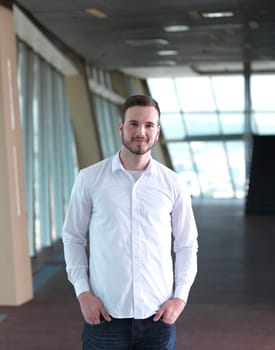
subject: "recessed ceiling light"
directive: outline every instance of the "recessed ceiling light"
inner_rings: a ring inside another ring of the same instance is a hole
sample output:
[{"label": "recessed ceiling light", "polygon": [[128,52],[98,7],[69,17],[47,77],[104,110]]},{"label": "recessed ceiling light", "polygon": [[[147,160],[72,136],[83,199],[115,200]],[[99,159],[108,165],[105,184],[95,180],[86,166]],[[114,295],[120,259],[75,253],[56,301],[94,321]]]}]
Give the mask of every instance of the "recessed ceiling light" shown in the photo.
[{"label": "recessed ceiling light", "polygon": [[164,30],[167,32],[181,32],[190,30],[190,27],[186,25],[171,25],[164,27]]},{"label": "recessed ceiling light", "polygon": [[102,11],[99,10],[94,8],[89,8],[91,9],[86,9],[85,12],[95,17],[103,19],[104,18],[108,18],[108,15]]},{"label": "recessed ceiling light", "polygon": [[159,38],[156,38],[152,39],[130,39],[125,41],[125,43],[131,46],[138,46],[155,45],[167,45],[168,43],[169,42],[165,39]]},{"label": "recessed ceiling light", "polygon": [[223,12],[205,12],[201,13],[201,16],[204,18],[215,18],[230,17],[234,16],[234,13],[231,11],[227,11]]},{"label": "recessed ceiling light", "polygon": [[174,60],[159,60],[161,61],[157,61],[149,62],[149,65],[154,66],[158,65],[159,66],[174,66],[178,63]]},{"label": "recessed ceiling light", "polygon": [[157,52],[158,55],[163,56],[170,56],[177,55],[178,53],[178,51],[176,50],[161,50]]},{"label": "recessed ceiling light", "polygon": [[174,66],[178,63],[177,62],[172,60],[169,60],[165,61],[156,61],[155,64],[161,66]]}]

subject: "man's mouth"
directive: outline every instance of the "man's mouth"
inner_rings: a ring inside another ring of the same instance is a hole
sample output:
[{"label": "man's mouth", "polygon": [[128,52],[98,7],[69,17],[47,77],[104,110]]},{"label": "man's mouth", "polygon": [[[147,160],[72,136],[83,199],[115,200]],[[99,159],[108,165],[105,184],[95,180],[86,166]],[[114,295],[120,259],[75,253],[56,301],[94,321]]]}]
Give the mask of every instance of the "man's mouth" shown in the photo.
[{"label": "man's mouth", "polygon": [[147,142],[147,138],[136,138],[138,137],[134,138],[134,142],[135,141],[139,143]]}]

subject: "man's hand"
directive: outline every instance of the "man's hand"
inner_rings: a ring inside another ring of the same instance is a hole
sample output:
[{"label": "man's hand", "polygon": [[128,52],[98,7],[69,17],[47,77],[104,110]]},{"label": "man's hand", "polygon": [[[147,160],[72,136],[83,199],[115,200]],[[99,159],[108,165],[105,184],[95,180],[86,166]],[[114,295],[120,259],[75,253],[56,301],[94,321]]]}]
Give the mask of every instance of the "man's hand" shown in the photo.
[{"label": "man's hand", "polygon": [[153,319],[155,321],[159,321],[157,320],[162,319],[164,323],[172,324],[175,322],[183,310],[185,306],[185,303],[182,299],[178,298],[174,298],[169,300],[164,303],[156,314]]},{"label": "man's hand", "polygon": [[87,291],[82,293],[78,296],[78,298],[80,305],[81,311],[86,322],[92,324],[96,324],[100,323],[100,315],[102,315],[106,321],[111,321],[111,317],[110,316],[105,309],[100,300],[91,293]]}]

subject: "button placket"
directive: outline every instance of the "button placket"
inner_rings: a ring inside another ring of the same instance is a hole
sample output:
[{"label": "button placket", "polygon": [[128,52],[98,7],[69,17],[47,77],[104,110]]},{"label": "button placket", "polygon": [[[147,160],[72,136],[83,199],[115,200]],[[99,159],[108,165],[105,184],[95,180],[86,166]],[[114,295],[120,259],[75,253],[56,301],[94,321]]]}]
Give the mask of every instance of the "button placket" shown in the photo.
[{"label": "button placket", "polygon": [[132,192],[132,255],[133,277],[133,299],[134,313],[134,317],[140,317],[142,313],[142,291],[141,287],[140,252],[140,239],[139,235],[140,225],[139,223],[140,219],[140,207],[138,189],[138,182],[136,182],[133,187]]}]

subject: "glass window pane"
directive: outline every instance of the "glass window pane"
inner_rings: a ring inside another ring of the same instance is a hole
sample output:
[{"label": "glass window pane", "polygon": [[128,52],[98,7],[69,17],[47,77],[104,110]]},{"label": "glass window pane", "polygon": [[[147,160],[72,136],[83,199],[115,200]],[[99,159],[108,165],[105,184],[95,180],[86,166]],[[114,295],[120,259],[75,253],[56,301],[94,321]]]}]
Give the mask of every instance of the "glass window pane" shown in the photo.
[{"label": "glass window pane", "polygon": [[185,137],[185,133],[183,121],[183,116],[180,114],[177,113],[173,114],[162,114],[160,119],[161,127],[163,134],[166,139],[181,139]]},{"label": "glass window pane", "polygon": [[222,76],[212,77],[212,84],[215,97],[216,106],[219,111],[244,111],[245,102],[244,99],[245,94],[244,93],[244,79],[240,74],[235,76]]},{"label": "glass window pane", "polygon": [[115,104],[111,103],[110,104],[111,118],[110,118],[112,126],[114,142],[114,151],[113,153],[119,150],[121,146],[121,140],[119,130],[119,123],[121,120],[121,114],[119,108]]},{"label": "glass window pane", "polygon": [[32,90],[33,96],[32,110],[33,122],[33,133],[32,131],[33,139],[33,157],[34,179],[34,221],[35,243],[35,249],[39,250],[41,246],[41,235],[40,214],[41,210],[40,209],[39,193],[40,189],[39,176],[39,149],[40,127],[39,119],[40,101],[40,92],[41,82],[39,62],[37,55],[35,55],[34,58],[33,74],[34,78],[33,91]]},{"label": "glass window pane", "polygon": [[244,133],[244,114],[242,113],[222,113],[218,116],[220,117],[221,126],[223,134],[239,134]]},{"label": "glass window pane", "polygon": [[171,78],[153,78],[147,80],[151,96],[158,102],[161,112],[162,113],[167,112],[169,113],[174,112],[178,112],[180,109],[175,89],[174,80]]},{"label": "glass window pane", "polygon": [[230,170],[233,178],[235,189],[235,196],[239,198],[243,198],[245,195],[245,153],[244,142],[242,141],[230,141],[226,142],[226,147],[228,154],[228,159],[230,167]]},{"label": "glass window pane", "polygon": [[193,164],[192,158],[190,152],[189,144],[182,142],[180,143],[168,143],[167,147],[170,155],[173,166],[176,172],[180,173],[183,177],[185,182],[189,188],[190,192],[193,196],[199,196],[201,193],[197,175],[194,169]]},{"label": "glass window pane", "polygon": [[253,113],[253,132],[255,133],[264,135],[275,134],[275,111],[272,113]]},{"label": "glass window pane", "polygon": [[235,195],[234,194],[228,170],[228,165],[226,159],[224,148],[222,142],[191,142],[191,146],[194,156],[198,171],[200,184],[204,195],[207,197],[221,198],[232,197]]},{"label": "glass window pane", "polygon": [[49,176],[49,172],[50,164],[48,155],[49,153],[49,146],[48,142],[49,134],[49,120],[48,116],[50,108],[49,97],[50,90],[49,81],[49,68],[46,62],[39,57],[37,57],[39,63],[38,67],[40,72],[40,93],[38,97],[39,108],[37,117],[38,119],[38,134],[39,132],[38,141],[38,169],[37,178],[39,189],[38,187],[39,205],[40,209],[39,213],[40,235],[37,239],[37,250],[39,250],[43,247],[50,246],[52,242],[51,237],[50,224],[50,199]]},{"label": "glass window pane", "polygon": [[179,78],[175,79],[177,89],[182,110],[186,112],[195,111],[215,111],[216,109],[212,91],[211,82],[208,77],[189,77],[185,78]]},{"label": "glass window pane", "polygon": [[251,75],[251,91],[252,109],[255,111],[275,111],[275,97],[274,93],[275,83],[275,75],[274,74],[270,75]]},{"label": "glass window pane", "polygon": [[114,138],[114,134],[115,130],[113,130],[112,123],[111,121],[112,117],[110,106],[110,104],[108,100],[102,98],[102,112],[100,117],[104,120],[104,129],[101,131],[103,136],[103,140],[102,142],[106,143],[107,149],[107,153],[103,155],[105,158],[112,155],[117,151],[116,148]]},{"label": "glass window pane", "polygon": [[119,136],[118,125],[120,120],[118,117],[119,113],[117,108],[113,108],[111,102],[104,98],[95,94],[93,94],[94,101],[95,105],[97,122],[103,156],[105,158],[110,156],[117,152],[119,143]]},{"label": "glass window pane", "polygon": [[187,132],[189,136],[201,135],[205,135],[220,134],[220,130],[218,122],[217,115],[213,113],[196,114],[196,113],[188,113],[184,115],[187,129]]},{"label": "glass window pane", "polygon": [[32,102],[33,100],[32,95],[33,73],[33,55],[30,49],[26,45],[19,41],[18,44],[18,84],[20,108],[21,124],[22,128],[23,142],[24,166],[25,175],[26,197],[28,228],[29,252],[32,257],[35,253],[35,238],[33,221],[34,223],[34,203],[33,199],[34,195],[33,166],[33,130],[32,107]]}]

